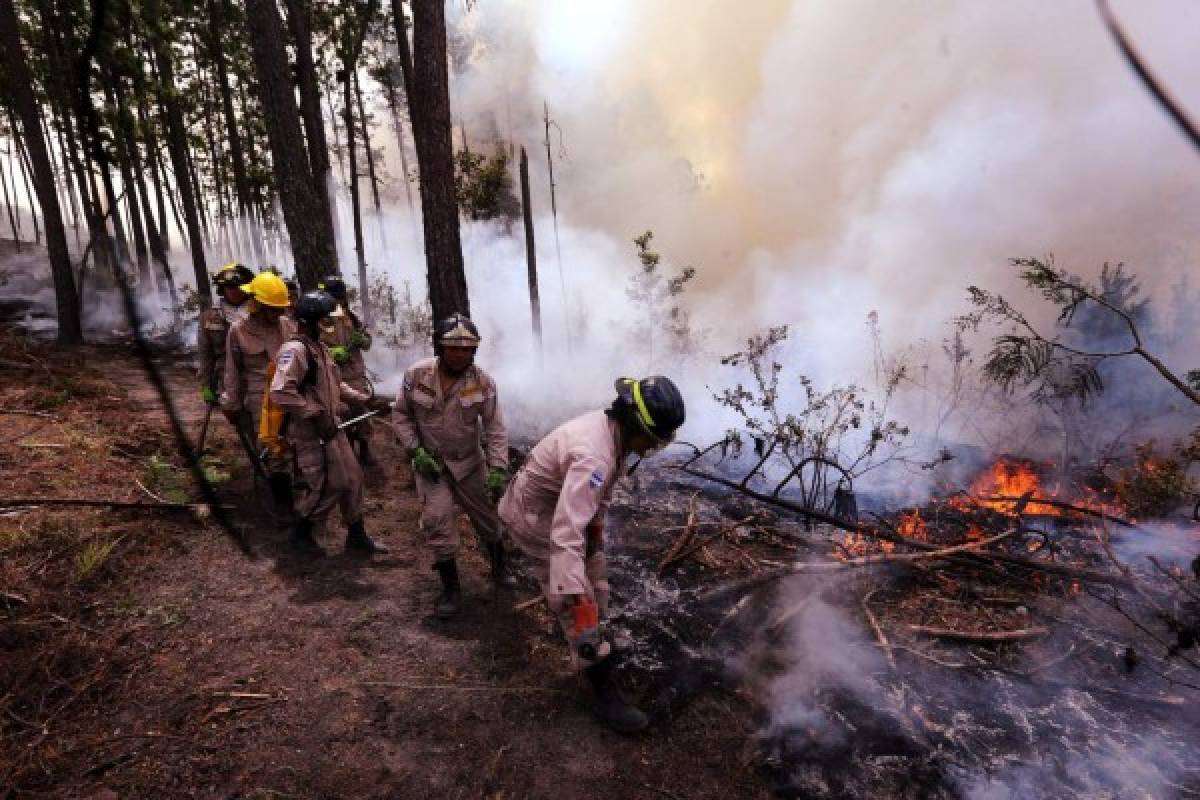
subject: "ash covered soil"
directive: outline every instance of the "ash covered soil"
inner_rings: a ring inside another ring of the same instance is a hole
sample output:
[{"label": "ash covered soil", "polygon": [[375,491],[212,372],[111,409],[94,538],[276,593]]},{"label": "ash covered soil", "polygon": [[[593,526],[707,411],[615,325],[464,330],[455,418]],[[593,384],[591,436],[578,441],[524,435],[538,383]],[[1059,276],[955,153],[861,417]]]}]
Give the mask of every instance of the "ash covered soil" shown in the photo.
[{"label": "ash covered soil", "polygon": [[[215,525],[185,513],[47,507],[0,510],[0,796],[15,797],[441,798],[764,797],[771,793],[748,744],[753,723],[738,697],[714,688],[670,709],[644,737],[623,738],[595,724],[549,617],[539,605],[514,612],[513,605],[534,596],[531,587],[493,597],[477,553],[466,547],[464,613],[449,624],[433,620],[430,605],[438,587],[417,533],[418,508],[406,469],[382,425],[375,432],[383,468],[369,478],[367,529],[393,552],[367,561],[342,556],[340,524],[324,536],[326,559],[296,558],[263,513],[230,427],[216,414],[209,434],[210,470],[244,530],[251,557]],[[6,328],[0,332],[7,365],[0,369],[0,409],[50,415],[0,414],[0,481],[5,497],[83,497],[148,502],[148,492],[170,501],[194,494],[176,456],[158,399],[128,346],[58,350]],[[185,355],[158,357],[187,430],[195,437],[204,413]]]}]

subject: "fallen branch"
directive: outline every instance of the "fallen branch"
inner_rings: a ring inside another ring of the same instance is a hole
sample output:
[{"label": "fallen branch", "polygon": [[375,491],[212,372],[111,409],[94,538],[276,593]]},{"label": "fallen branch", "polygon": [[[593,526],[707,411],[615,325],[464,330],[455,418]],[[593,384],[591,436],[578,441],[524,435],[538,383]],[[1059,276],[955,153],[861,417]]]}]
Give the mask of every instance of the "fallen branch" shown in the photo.
[{"label": "fallen branch", "polygon": [[[11,498],[9,499],[0,499],[0,508],[52,506],[90,507],[137,510],[157,510],[186,511],[203,514],[207,513],[211,508],[207,503],[178,503],[164,502],[154,503],[77,498]],[[224,505],[221,509],[232,510],[234,506]]]},{"label": "fallen branch", "polygon": [[28,416],[47,419],[57,422],[62,422],[61,418],[49,413],[29,410],[11,409],[13,410],[4,409],[0,409],[0,415],[13,415]]},{"label": "fallen branch", "polygon": [[659,574],[670,564],[677,560],[679,552],[691,542],[695,534],[697,510],[696,506],[699,492],[695,492],[690,499],[686,522],[683,531],[667,549],[660,560],[658,566]]},{"label": "fallen branch", "polygon": [[359,686],[428,691],[455,691],[501,693],[543,693],[562,694],[563,690],[550,687],[541,687],[519,686],[513,687],[481,685],[425,684],[415,684],[371,681],[373,682],[361,682]]},{"label": "fallen branch", "polygon": [[1031,628],[996,632],[981,631],[973,632],[919,625],[907,625],[908,630],[913,633],[956,641],[975,643],[997,643],[1019,641],[1049,635],[1049,629],[1042,626],[1035,626]]},{"label": "fallen branch", "polygon": [[[676,466],[675,469],[696,477],[726,486],[761,502],[791,511],[807,518],[841,530],[903,545],[915,550],[936,551],[938,546],[908,538],[895,533],[861,524],[852,523],[823,512],[807,508],[792,502],[744,487],[733,481],[685,466]],[[1126,577],[1084,568],[1073,567],[1000,553],[987,554],[961,554],[954,557],[988,565],[997,562],[1081,580],[1126,587],[1134,584]],[[735,591],[753,588],[777,578],[782,574],[768,573],[760,581],[757,576],[729,584],[702,595],[702,599],[713,599]]]},{"label": "fallen branch", "polygon": [[883,650],[889,666],[892,670],[896,670],[896,663],[890,642],[881,627],[875,615],[871,610],[869,604],[870,599],[878,589],[874,589],[862,598],[861,605],[867,620],[880,646]]},{"label": "fallen branch", "polygon": [[768,582],[802,572],[825,572],[886,563],[908,563],[945,557],[987,546],[1015,535],[1019,531],[1014,529],[988,539],[965,543],[945,548],[935,548],[917,553],[883,554],[839,561],[819,562],[802,562],[748,577],[717,588],[702,595],[701,600],[709,601],[733,592],[754,588]]},{"label": "fallen branch", "polygon": [[1105,520],[1130,528],[1135,529],[1139,527],[1135,522],[1092,509],[1075,505],[1061,501],[1039,497],[1030,499],[1025,497],[998,496],[983,498],[971,498],[982,503],[993,502],[1010,502],[1017,503],[1023,500],[1034,505],[1044,505],[1079,514]]},{"label": "fallen branch", "polygon": [[539,595],[524,601],[518,603],[513,606],[513,611],[522,611],[536,606],[544,600],[544,595],[540,594]]}]

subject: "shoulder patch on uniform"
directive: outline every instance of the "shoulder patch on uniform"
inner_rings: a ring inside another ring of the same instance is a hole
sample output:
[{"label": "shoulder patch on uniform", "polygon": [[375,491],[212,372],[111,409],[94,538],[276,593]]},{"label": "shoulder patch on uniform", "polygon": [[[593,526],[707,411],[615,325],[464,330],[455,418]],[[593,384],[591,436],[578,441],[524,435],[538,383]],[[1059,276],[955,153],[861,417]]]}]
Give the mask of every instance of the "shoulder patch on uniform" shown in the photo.
[{"label": "shoulder patch on uniform", "polygon": [[599,488],[604,485],[605,475],[601,470],[597,469],[592,472],[588,483],[594,488]]},{"label": "shoulder patch on uniform", "polygon": [[279,354],[277,368],[283,369],[289,366],[294,359],[295,351],[290,348],[283,348]]}]

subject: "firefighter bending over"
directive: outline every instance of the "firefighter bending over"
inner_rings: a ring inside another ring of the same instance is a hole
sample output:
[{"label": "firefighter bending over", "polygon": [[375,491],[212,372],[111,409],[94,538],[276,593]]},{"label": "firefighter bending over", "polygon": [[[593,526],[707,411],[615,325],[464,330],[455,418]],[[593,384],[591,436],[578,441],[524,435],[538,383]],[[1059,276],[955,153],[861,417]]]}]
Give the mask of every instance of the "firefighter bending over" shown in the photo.
[{"label": "firefighter bending over", "polygon": [[641,380],[623,379],[616,382],[617,397],[608,410],[589,412],[560,426],[537,443],[500,502],[499,513],[516,547],[528,557],[551,611],[555,613],[570,645],[574,664],[584,671],[595,693],[595,712],[602,721],[618,731],[631,732],[646,728],[649,718],[627,700],[614,683],[615,652],[602,633],[599,621],[606,615],[609,596],[604,541],[605,514],[626,456],[633,453],[643,457],[667,445],[686,418],[683,397],[669,378],[656,376]]}]

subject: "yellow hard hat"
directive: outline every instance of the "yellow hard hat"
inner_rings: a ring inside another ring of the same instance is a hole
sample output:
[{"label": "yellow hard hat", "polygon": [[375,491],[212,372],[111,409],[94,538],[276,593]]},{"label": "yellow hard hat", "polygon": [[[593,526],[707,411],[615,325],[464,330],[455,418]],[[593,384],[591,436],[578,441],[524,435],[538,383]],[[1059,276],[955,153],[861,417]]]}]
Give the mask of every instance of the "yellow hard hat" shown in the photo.
[{"label": "yellow hard hat", "polygon": [[248,283],[244,284],[239,287],[242,291],[254,297],[260,304],[277,308],[286,308],[289,304],[289,297],[286,284],[279,276],[269,272],[262,272],[257,275]]}]

